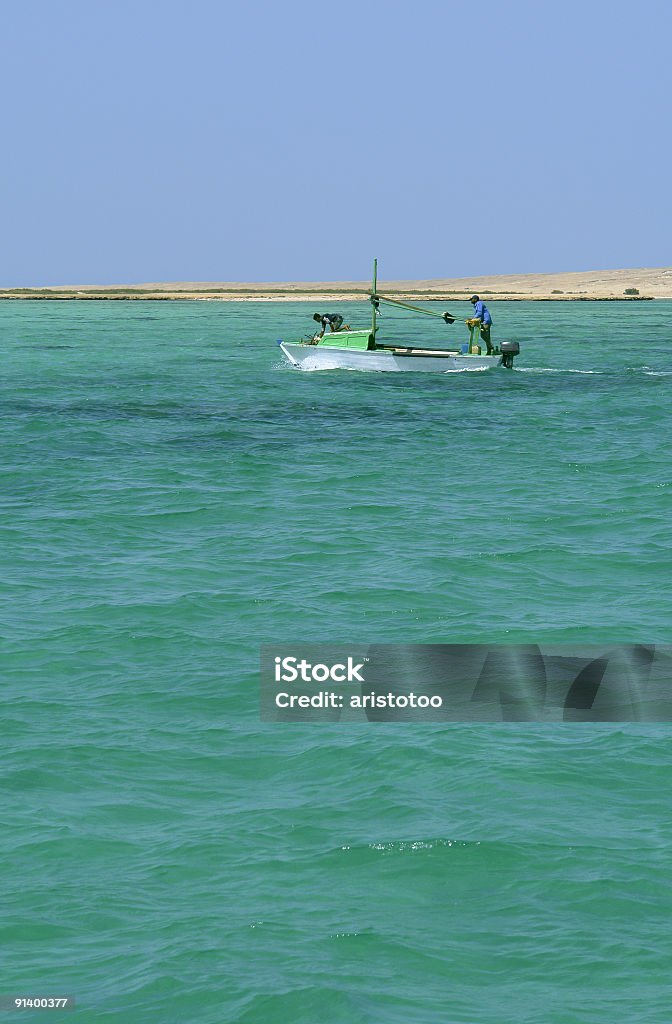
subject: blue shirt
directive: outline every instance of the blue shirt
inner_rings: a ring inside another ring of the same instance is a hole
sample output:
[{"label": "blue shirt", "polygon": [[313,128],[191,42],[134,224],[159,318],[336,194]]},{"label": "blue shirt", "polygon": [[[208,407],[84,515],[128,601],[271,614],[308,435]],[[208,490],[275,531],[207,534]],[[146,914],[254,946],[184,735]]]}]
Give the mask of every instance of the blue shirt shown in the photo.
[{"label": "blue shirt", "polygon": [[481,320],[484,325],[492,325],[492,319],[488,310],[483,301],[480,300],[474,304],[474,310],[473,317]]}]

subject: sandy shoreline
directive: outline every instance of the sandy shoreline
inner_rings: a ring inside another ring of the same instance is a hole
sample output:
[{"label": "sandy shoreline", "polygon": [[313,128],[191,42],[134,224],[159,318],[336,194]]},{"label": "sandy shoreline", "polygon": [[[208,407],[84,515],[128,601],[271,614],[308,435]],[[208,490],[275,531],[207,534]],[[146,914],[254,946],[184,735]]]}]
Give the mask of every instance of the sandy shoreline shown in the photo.
[{"label": "sandy shoreline", "polygon": [[[514,275],[410,281],[379,281],[379,291],[392,297],[418,301],[466,300],[474,291],[488,301],[635,301],[672,298],[672,268],[663,268],[574,272],[551,274]],[[192,282],[97,286],[85,285],[38,288],[0,289],[0,299],[118,300],[279,301],[304,301],[317,302],[366,300],[369,290],[368,282],[280,282],[274,283]]]}]

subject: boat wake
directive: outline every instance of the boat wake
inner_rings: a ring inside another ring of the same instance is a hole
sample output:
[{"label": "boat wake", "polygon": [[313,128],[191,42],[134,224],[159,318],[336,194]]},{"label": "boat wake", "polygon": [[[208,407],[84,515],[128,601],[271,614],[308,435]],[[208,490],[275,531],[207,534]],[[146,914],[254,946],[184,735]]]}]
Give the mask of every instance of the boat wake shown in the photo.
[{"label": "boat wake", "polygon": [[635,374],[642,374],[646,376],[663,377],[672,376],[672,370],[658,370],[647,367],[636,366],[638,367],[627,367],[622,370],[609,369],[605,370],[547,367],[514,367],[513,373],[521,373],[542,375],[549,374],[606,375],[625,372]]},{"label": "boat wake", "polygon": [[608,371],[599,370],[549,367],[514,367],[514,372],[519,373],[544,374],[555,373],[590,375],[602,375]]}]

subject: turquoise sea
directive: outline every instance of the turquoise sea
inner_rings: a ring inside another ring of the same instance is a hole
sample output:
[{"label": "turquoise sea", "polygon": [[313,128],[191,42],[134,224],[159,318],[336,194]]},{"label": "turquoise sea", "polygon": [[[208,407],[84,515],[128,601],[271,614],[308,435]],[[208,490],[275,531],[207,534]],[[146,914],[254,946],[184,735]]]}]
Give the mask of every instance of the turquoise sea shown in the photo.
[{"label": "turquoise sea", "polygon": [[[267,725],[258,721],[258,648],[262,641],[672,643],[670,502],[672,497],[672,302],[492,304],[495,339],[517,338],[523,348],[515,370],[453,375],[301,373],[283,364],[274,341],[310,331],[313,306],[301,303],[1,302],[2,736],[0,995],[74,995],[78,1005],[67,1021],[151,1024],[669,1024],[672,901],[671,728],[666,725]],[[390,337],[440,343],[460,330],[391,313],[381,322]],[[366,324],[368,305],[326,303],[353,322]]]}]

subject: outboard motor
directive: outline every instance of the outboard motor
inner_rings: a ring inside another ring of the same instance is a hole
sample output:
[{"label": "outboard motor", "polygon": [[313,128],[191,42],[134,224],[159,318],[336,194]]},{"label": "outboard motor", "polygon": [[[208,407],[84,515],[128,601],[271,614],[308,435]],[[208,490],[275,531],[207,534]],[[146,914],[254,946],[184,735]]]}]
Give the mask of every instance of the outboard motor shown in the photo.
[{"label": "outboard motor", "polygon": [[502,354],[502,365],[506,368],[512,368],[514,358],[520,353],[520,347],[518,341],[511,341],[507,342],[502,342],[500,346],[500,350]]}]

